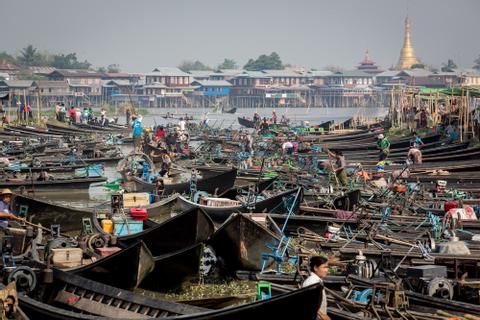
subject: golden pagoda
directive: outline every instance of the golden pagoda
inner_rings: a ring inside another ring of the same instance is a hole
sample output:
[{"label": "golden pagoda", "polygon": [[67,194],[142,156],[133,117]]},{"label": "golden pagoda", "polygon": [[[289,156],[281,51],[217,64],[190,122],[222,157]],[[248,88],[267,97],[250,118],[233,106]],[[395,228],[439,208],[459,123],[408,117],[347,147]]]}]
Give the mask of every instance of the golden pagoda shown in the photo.
[{"label": "golden pagoda", "polygon": [[411,68],[411,66],[418,63],[418,61],[415,55],[415,52],[411,44],[411,34],[410,21],[407,15],[405,22],[405,36],[403,48],[401,50],[400,57],[398,63],[396,67],[398,70],[409,69]]}]

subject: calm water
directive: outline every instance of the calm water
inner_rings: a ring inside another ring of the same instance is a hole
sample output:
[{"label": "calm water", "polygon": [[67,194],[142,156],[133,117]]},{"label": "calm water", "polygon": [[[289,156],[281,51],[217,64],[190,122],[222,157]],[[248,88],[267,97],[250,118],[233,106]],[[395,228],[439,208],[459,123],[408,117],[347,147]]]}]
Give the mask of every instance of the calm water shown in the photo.
[{"label": "calm water", "polygon": [[[229,127],[236,128],[240,127],[237,120],[238,117],[243,117],[252,118],[255,111],[262,117],[271,117],[273,109],[275,110],[279,122],[283,114],[290,119],[293,124],[306,120],[313,124],[333,120],[337,122],[342,122],[353,116],[376,117],[383,117],[388,113],[388,109],[384,108],[275,108],[262,108],[258,109],[250,108],[237,109],[236,114],[224,114],[212,112],[212,109],[202,109],[148,109],[148,115],[145,115],[143,121],[146,126],[163,125],[176,120],[172,119],[165,119],[161,116],[169,113],[177,117],[185,116],[187,114],[194,117],[194,121],[199,121],[207,118],[210,125],[217,127]],[[125,115],[118,115],[120,123],[125,123]]]},{"label": "calm water", "polygon": [[[188,115],[194,117],[194,121],[199,121],[206,118],[209,119],[209,125],[213,127],[226,127],[239,128],[237,118],[245,116],[251,118],[256,111],[262,117],[271,117],[273,109],[269,108],[263,108],[261,109],[238,109],[236,114],[223,114],[211,112],[211,110],[203,109],[149,109],[143,120],[144,126],[167,125],[165,124],[179,121],[174,119],[165,119],[161,116],[168,112],[177,117]],[[353,116],[374,117],[384,117],[387,113],[389,109],[369,108],[293,108],[288,109],[282,108],[275,109],[279,120],[284,113],[291,121],[294,124],[307,120],[312,124],[333,120],[337,122],[342,122]],[[103,187],[101,182],[100,184],[92,185],[89,190],[70,190],[67,192],[38,192],[34,195],[36,196],[63,204],[79,207],[91,207],[104,204],[109,203],[110,195],[112,191]],[[121,177],[116,170],[114,165],[110,164],[105,166],[105,174],[110,182]],[[125,155],[132,151],[132,146],[120,146],[121,150]],[[125,117],[118,114],[120,123],[125,123]]]}]

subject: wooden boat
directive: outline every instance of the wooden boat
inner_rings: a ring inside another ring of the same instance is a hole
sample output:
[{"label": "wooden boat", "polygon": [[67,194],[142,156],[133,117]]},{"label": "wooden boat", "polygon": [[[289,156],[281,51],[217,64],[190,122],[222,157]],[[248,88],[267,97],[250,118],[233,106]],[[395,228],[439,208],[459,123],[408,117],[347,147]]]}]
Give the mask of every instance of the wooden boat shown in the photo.
[{"label": "wooden boat", "polygon": [[140,240],[144,241],[154,257],[163,255],[187,248],[198,243],[206,241],[213,234],[214,228],[213,223],[207,214],[202,210],[195,208],[184,212],[165,221],[160,224],[154,225],[143,232],[139,234],[127,236],[119,237],[119,242],[124,245],[132,243],[134,241]]},{"label": "wooden boat", "polygon": [[331,120],[324,122],[318,125],[319,128],[323,128],[325,131],[329,131],[330,129],[334,124],[334,120]]},{"label": "wooden boat", "polygon": [[[217,310],[210,310],[203,308],[141,296],[80,277],[76,276],[69,277],[60,271],[54,270],[55,283],[44,286],[48,289],[34,298],[24,294],[19,295],[20,305],[27,315],[34,319],[69,320],[108,320],[116,318],[130,319],[143,318],[166,318],[190,320],[242,320],[250,318],[266,318],[309,320],[314,319],[322,297],[322,286],[319,284],[273,296],[272,298]],[[291,308],[300,304],[303,308]]]},{"label": "wooden boat", "polygon": [[[222,258],[225,263],[225,269],[230,271],[245,270],[257,271],[262,269],[262,254],[272,252],[271,248],[277,246],[281,237],[281,233],[276,224],[265,215],[259,215],[251,216],[247,214],[235,214],[230,216],[214,234],[208,242],[213,248],[216,255]],[[262,221],[265,225],[260,224],[258,221]],[[272,228],[266,228],[268,224]]]},{"label": "wooden boat", "polygon": [[[408,290],[404,290],[406,298],[408,298],[409,304],[408,311],[417,311],[420,315],[429,313],[436,314],[438,310],[443,310],[453,315],[462,317],[466,314],[470,314],[475,318],[480,315],[480,306],[473,304],[457,301],[434,297],[433,297]],[[374,286],[375,280],[365,279],[351,274],[347,279],[352,283],[358,285],[370,288]]]},{"label": "wooden boat", "polygon": [[76,208],[68,206],[56,204],[52,202],[19,194],[15,194],[12,199],[11,207],[13,212],[19,215],[26,214],[29,220],[30,220],[34,223],[39,223],[47,227],[53,224],[57,224],[61,225],[62,231],[74,231],[81,230],[81,224],[82,218],[88,218],[92,216],[94,210],[87,208]]},{"label": "wooden boat", "polygon": [[242,117],[238,117],[238,123],[242,126],[243,126],[247,128],[255,128],[255,122],[253,120]]},{"label": "wooden boat", "polygon": [[155,262],[150,252],[143,241],[138,241],[129,246],[109,256],[101,258],[87,265],[75,268],[65,270],[65,271],[79,275],[88,279],[119,288],[128,290],[132,290],[136,288],[154,268]]},{"label": "wooden boat", "polygon": [[[193,208],[200,208],[207,212],[214,222],[219,223],[223,223],[233,212],[248,212],[248,204],[244,203],[221,206],[212,206],[196,203],[180,195],[178,198],[180,207],[185,210]],[[299,190],[297,189],[292,189],[270,196],[269,196],[262,200],[255,201],[254,197],[252,197],[253,201],[252,205],[256,212],[268,212],[283,209],[283,203],[286,198],[294,196]],[[303,191],[300,190],[300,196],[297,203],[300,203],[303,196]]]},{"label": "wooden boat", "polygon": [[128,128],[124,127],[123,128],[119,127],[114,127],[110,125],[110,124],[106,126],[102,126],[97,124],[88,124],[80,123],[76,123],[72,126],[82,129],[91,130],[101,132],[118,132],[130,130]]},{"label": "wooden boat", "polygon": [[226,109],[222,108],[222,113],[231,114],[235,114],[237,110],[237,109],[235,106],[234,108],[228,109]]},{"label": "wooden boat", "polygon": [[162,291],[182,286],[180,285],[188,279],[198,277],[200,268],[200,261],[203,254],[203,243],[201,242],[179,250],[154,257],[154,269],[151,271],[140,285],[143,288],[158,291]]},{"label": "wooden boat", "polygon": [[[341,142],[337,144],[332,142],[329,146],[331,149],[340,150],[344,152],[349,151],[359,151],[372,150],[376,150],[377,146],[376,142],[359,143],[358,141],[352,141],[350,144]],[[409,147],[410,143],[410,137],[405,138],[397,139],[390,141],[391,145],[391,149],[401,148],[405,148]],[[427,136],[422,139],[424,143],[428,143],[435,142],[439,140],[441,136],[438,134]]]},{"label": "wooden boat", "polygon": [[51,190],[62,189],[60,190],[69,189],[88,189],[92,183],[103,182],[107,181],[107,177],[86,177],[84,178],[58,178],[54,180],[43,181],[19,179],[11,179],[0,181],[0,188],[9,188],[13,190],[17,190],[21,188],[32,189],[47,189]]},{"label": "wooden boat", "polygon": [[[142,232],[118,237],[119,246],[124,247],[128,247],[137,241],[142,240],[150,251],[155,257],[187,248],[200,242],[204,242],[213,234],[214,228],[213,223],[209,217],[204,211],[194,208],[183,212],[166,220],[159,224],[149,220],[144,221],[144,229]],[[97,232],[102,234],[106,234],[95,215],[93,215],[92,223]]]},{"label": "wooden boat", "polygon": [[56,320],[79,319],[90,319],[94,320],[119,318],[124,319],[139,319],[177,316],[191,314],[197,314],[209,310],[203,308],[176,303],[135,294],[131,292],[110,286],[70,273],[53,268],[53,283],[43,285],[37,290],[28,295],[19,293],[20,306],[31,319],[49,319]]},{"label": "wooden boat", "polygon": [[[237,171],[234,167],[233,169],[221,170],[202,170],[201,173],[202,177],[197,180],[197,190],[213,193],[221,193],[233,187],[236,177]],[[187,182],[171,183],[164,182],[162,187],[157,191],[163,195],[169,195],[175,193],[183,193],[190,194],[190,181]],[[131,181],[135,184],[132,191],[139,192],[146,192],[155,193],[157,187],[155,183],[148,182],[138,177],[131,177]]]}]

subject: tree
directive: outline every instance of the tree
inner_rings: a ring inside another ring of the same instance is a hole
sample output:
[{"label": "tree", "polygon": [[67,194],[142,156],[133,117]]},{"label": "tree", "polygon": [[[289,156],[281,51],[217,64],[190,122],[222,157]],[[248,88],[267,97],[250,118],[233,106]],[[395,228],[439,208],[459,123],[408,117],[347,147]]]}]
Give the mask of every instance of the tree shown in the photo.
[{"label": "tree", "polygon": [[31,44],[24,48],[20,51],[20,55],[17,57],[17,61],[23,66],[38,66],[42,65],[42,57],[38,50]]},{"label": "tree", "polygon": [[76,56],[76,53],[70,53],[68,54],[57,54],[53,56],[53,61],[51,65],[53,67],[60,69],[86,69],[90,68],[91,64],[86,60],[83,62],[79,62]]},{"label": "tree", "polygon": [[120,73],[121,70],[118,64],[111,64],[107,66],[107,72],[110,73]]},{"label": "tree", "polygon": [[231,59],[225,58],[223,62],[216,68],[220,70],[225,69],[238,69],[239,66],[238,65],[235,60]]},{"label": "tree", "polygon": [[1,52],[0,53],[0,61],[6,61],[7,63],[16,64],[15,57],[11,55],[4,51],[3,51]]},{"label": "tree", "polygon": [[473,67],[475,69],[479,71],[480,71],[480,54],[478,57],[474,62],[475,63]]},{"label": "tree", "polygon": [[198,60],[194,61],[190,60],[185,60],[177,67],[180,69],[185,72],[191,71],[194,70],[198,71],[207,70],[211,70],[213,69],[204,64]]},{"label": "tree", "polygon": [[417,64],[413,64],[411,67],[411,69],[425,69],[425,65],[421,63],[415,63]]},{"label": "tree", "polygon": [[244,67],[244,69],[252,71],[269,70],[280,70],[284,69],[284,67],[281,60],[279,55],[275,52],[273,52],[269,55],[261,54],[256,60],[250,59],[249,59],[247,63]]},{"label": "tree", "polygon": [[98,67],[97,70],[97,72],[102,73],[106,73],[107,71],[108,70],[104,67]]},{"label": "tree", "polygon": [[448,59],[447,63],[442,64],[441,72],[453,72],[455,68],[456,69],[458,68],[457,66],[452,59]]}]

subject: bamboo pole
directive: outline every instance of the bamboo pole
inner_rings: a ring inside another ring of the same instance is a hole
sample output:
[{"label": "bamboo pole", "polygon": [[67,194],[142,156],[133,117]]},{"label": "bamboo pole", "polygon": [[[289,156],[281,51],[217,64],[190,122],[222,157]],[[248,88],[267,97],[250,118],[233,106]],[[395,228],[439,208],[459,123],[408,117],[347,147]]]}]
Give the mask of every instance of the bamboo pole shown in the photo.
[{"label": "bamboo pole", "polygon": [[40,106],[41,97],[40,94],[40,90],[41,89],[37,88],[37,122],[39,126],[41,122],[40,121],[40,113],[41,115]]}]

